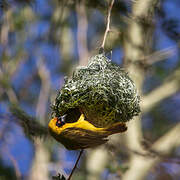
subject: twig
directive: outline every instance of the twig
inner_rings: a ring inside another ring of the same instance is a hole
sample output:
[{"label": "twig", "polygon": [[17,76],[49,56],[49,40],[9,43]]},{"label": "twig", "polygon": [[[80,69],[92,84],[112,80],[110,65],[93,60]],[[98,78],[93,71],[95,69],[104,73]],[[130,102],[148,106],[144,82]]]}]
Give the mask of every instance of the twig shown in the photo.
[{"label": "twig", "polygon": [[174,47],[170,47],[159,51],[157,51],[143,58],[147,60],[148,65],[151,65],[155,63],[166,59],[174,55],[176,51],[176,48]]},{"label": "twig", "polygon": [[102,45],[101,46],[100,51],[104,51],[105,42],[107,37],[107,35],[110,30],[110,22],[111,12],[114,2],[114,0],[112,0],[110,5],[108,9],[107,21],[105,33],[103,39]]},{"label": "twig", "polygon": [[166,81],[162,84],[147,95],[142,98],[142,102],[141,107],[142,112],[145,113],[149,111],[152,108],[159,103],[164,99],[171,96],[177,92],[180,91],[180,69],[176,69],[167,79],[166,77]]},{"label": "twig", "polygon": [[82,149],[79,154],[78,159],[77,159],[75,164],[72,170],[70,175],[69,176],[67,180],[70,180],[76,168],[81,156],[83,152],[83,149]]},{"label": "twig", "polygon": [[3,153],[8,156],[11,161],[14,168],[16,179],[19,180],[21,179],[21,173],[19,169],[18,164],[16,160],[9,151],[8,146],[7,148],[6,144],[2,150],[2,154]]},{"label": "twig", "polygon": [[169,47],[167,48],[166,48],[162,50],[153,52],[154,53],[145,56],[141,58],[138,58],[140,59],[136,61],[139,61],[142,65],[142,63],[149,66],[154,64],[155,63],[166,59],[174,55],[176,51],[176,48],[174,47]]},{"label": "twig", "polygon": [[159,160],[159,161],[163,162],[163,161],[165,162],[177,164],[180,164],[180,158],[179,156],[175,157],[177,156],[169,156],[169,154],[163,154],[163,152],[159,152],[155,150],[151,149],[146,149],[147,151],[146,153],[134,150],[126,149],[131,153],[133,153],[139,156],[141,156],[145,158],[146,158],[147,162],[149,158],[150,159],[154,160],[158,158]]},{"label": "twig", "polygon": [[[133,158],[131,162],[131,168],[129,168],[126,172],[123,177],[123,179],[132,179],[131,177],[133,177],[133,179],[143,180],[147,175],[150,169],[158,163],[165,159],[163,158],[162,160],[162,158],[158,156],[151,158],[146,158],[142,156],[133,156]],[[180,136],[180,132],[179,134],[180,128],[180,124],[179,122],[176,126],[169,131],[167,132],[154,143],[151,147],[153,150],[154,151],[159,154],[163,154],[163,157],[165,157],[170,154],[171,151],[180,145],[180,140],[179,142]],[[178,164],[178,161],[174,162],[172,162]],[[137,167],[138,169],[138,174],[137,171]],[[165,160],[167,160],[166,157]]]},{"label": "twig", "polygon": [[41,80],[42,84],[39,95],[37,104],[36,113],[37,117],[39,118],[41,122],[43,122],[46,116],[46,108],[49,96],[51,86],[50,77],[50,73],[47,67],[46,66],[45,61],[44,63],[43,59],[40,59],[38,62],[37,66],[38,70],[38,73]]}]

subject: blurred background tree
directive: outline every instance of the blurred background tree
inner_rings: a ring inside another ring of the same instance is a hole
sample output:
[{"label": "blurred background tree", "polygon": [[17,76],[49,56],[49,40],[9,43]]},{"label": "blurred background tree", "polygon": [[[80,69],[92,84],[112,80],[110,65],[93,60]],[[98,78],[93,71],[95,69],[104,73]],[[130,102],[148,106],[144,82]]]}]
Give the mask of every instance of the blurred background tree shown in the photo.
[{"label": "blurred background tree", "polygon": [[[30,0],[26,1],[14,0],[0,0],[0,7],[0,179],[5,180],[15,179],[48,180],[58,172],[68,175],[74,163],[78,152],[65,150],[62,145],[51,139],[37,139],[33,141],[25,136],[22,128],[9,113],[9,104],[13,102],[18,103],[22,109],[32,116],[36,117],[40,123],[46,126],[51,116],[50,106],[55,98],[57,91],[63,86],[63,77],[71,74],[74,67],[78,65],[86,65],[89,57],[96,54],[101,45],[105,29],[107,12],[110,1],[100,0],[75,1],[71,0]],[[180,179],[180,125],[179,121],[180,113],[180,31],[179,0],[138,0],[134,1],[128,0],[115,0],[112,11],[110,28],[105,45],[105,50],[113,61],[126,69],[136,84],[141,95],[141,115],[128,123],[128,129],[127,133],[112,136],[111,141],[107,144],[94,149],[87,150],[80,162],[78,170],[74,174],[73,179],[83,180],[110,179],[134,180],[173,179]]]}]

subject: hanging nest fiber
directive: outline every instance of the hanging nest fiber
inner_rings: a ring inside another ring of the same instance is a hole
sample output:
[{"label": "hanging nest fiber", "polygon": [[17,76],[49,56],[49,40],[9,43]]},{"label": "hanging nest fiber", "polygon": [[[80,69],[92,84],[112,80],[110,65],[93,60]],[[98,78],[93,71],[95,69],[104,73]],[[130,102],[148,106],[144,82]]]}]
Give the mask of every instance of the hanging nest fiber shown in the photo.
[{"label": "hanging nest fiber", "polygon": [[140,111],[140,105],[139,107],[140,98],[138,94],[134,83],[125,71],[117,65],[113,64],[104,54],[99,54],[90,58],[88,65],[76,68],[70,80],[65,77],[65,81],[64,85],[57,95],[54,105],[52,107],[54,113],[56,117],[62,116],[65,114],[71,114],[71,118],[74,122],[73,118],[79,113],[83,113],[87,119],[92,124],[97,127],[105,127],[117,122],[126,122],[132,119],[133,117],[138,115]]}]

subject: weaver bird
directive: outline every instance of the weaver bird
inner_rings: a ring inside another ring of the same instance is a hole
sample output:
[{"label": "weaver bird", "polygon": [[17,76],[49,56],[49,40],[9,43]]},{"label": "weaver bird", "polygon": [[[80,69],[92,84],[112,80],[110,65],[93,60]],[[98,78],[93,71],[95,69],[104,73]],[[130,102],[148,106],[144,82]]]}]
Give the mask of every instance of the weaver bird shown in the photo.
[{"label": "weaver bird", "polygon": [[48,125],[50,134],[59,142],[63,144],[67,149],[72,150],[91,148],[105,143],[109,140],[106,138],[110,135],[123,132],[127,130],[126,124],[121,122],[118,122],[114,124],[113,123],[109,125],[106,127],[96,127],[93,123],[90,123],[83,113],[79,113],[77,109],[71,110],[75,112],[77,112],[76,116],[77,120],[78,121],[72,122],[71,119],[72,115],[66,114],[63,116],[58,117],[54,117],[49,123]]}]

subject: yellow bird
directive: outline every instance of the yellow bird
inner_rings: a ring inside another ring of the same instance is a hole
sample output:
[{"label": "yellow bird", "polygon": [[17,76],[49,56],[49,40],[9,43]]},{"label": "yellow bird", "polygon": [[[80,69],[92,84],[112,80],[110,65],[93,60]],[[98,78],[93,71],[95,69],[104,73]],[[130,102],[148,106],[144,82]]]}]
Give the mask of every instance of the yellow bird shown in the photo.
[{"label": "yellow bird", "polygon": [[63,144],[67,149],[72,150],[91,148],[105,143],[109,140],[106,138],[110,135],[123,132],[127,130],[126,124],[121,122],[110,125],[108,127],[102,128],[98,128],[96,127],[92,124],[85,118],[84,114],[81,114],[77,121],[78,122],[70,123],[65,123],[65,116],[63,116],[59,118],[56,117],[51,120],[48,125],[50,134],[59,142]]}]

